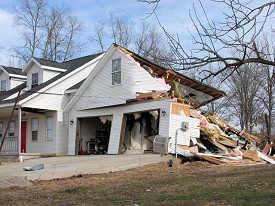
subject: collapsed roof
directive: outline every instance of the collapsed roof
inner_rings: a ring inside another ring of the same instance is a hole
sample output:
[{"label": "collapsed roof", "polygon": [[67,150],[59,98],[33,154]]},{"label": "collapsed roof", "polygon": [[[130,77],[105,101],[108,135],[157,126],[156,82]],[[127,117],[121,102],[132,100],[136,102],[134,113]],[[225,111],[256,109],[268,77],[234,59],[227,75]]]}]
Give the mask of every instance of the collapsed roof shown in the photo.
[{"label": "collapsed roof", "polygon": [[194,108],[197,108],[207,104],[208,103],[218,99],[225,96],[225,92],[222,91],[200,82],[196,80],[190,78],[180,73],[170,69],[167,69],[152,62],[141,56],[118,45],[114,44],[115,48],[116,47],[126,54],[129,55],[154,77],[164,78],[166,83],[171,86],[171,92],[173,89],[175,97],[184,99],[190,103],[191,103]]}]

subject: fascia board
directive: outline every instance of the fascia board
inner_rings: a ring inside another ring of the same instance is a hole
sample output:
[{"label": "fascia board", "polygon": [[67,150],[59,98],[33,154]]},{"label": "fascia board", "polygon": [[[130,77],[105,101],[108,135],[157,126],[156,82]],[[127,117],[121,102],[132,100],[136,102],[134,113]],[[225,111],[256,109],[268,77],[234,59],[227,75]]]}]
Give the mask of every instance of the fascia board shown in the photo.
[{"label": "fascia board", "polygon": [[46,70],[50,70],[53,71],[64,72],[68,70],[64,69],[53,67],[42,65],[41,69],[42,68]]},{"label": "fascia board", "polygon": [[15,74],[11,74],[8,76],[22,79],[27,79],[27,76]]}]

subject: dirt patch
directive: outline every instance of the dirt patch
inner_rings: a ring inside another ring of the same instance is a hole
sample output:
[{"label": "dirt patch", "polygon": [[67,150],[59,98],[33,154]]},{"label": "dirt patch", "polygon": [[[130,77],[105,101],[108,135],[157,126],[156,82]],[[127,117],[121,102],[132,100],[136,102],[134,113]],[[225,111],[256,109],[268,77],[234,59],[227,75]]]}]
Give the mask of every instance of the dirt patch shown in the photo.
[{"label": "dirt patch", "polygon": [[28,181],[26,177],[15,177],[7,176],[5,177],[0,177],[0,188],[17,187],[23,187],[32,186],[32,184],[29,180]]}]

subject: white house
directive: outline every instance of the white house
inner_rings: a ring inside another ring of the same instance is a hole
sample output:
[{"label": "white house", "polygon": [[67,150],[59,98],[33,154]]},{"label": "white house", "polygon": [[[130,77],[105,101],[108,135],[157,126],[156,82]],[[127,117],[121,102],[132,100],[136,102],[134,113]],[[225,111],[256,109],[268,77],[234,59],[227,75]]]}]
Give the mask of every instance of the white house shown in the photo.
[{"label": "white house", "polygon": [[[27,77],[26,82],[0,95],[0,140],[2,140],[6,132],[6,137],[2,149],[3,152],[12,151],[16,151],[24,153],[37,153],[42,154],[65,155],[68,153],[67,128],[68,124],[64,123],[63,109],[74,93],[66,90],[85,79],[102,57],[103,53],[92,55],[60,63],[36,58],[32,58],[28,63],[23,70]],[[15,110],[12,109],[16,105]]]},{"label": "white house", "polygon": [[[70,124],[68,134],[68,154],[73,155],[85,153],[97,153],[117,154],[137,152],[142,152],[152,149],[154,137],[157,135],[170,138],[169,144],[172,146],[177,138],[178,144],[185,145],[189,145],[190,140],[199,137],[199,119],[190,118],[190,106],[197,108],[223,96],[224,92],[218,90],[196,81],[174,71],[163,68],[155,64],[120,46],[113,44],[93,70],[85,80],[74,96],[65,107],[64,112],[68,115]],[[180,132],[179,128],[182,128],[182,122],[187,122],[191,130],[184,132]]]},{"label": "white house", "polygon": [[[153,140],[156,135],[171,138],[168,145],[173,145],[176,140],[178,144],[185,145],[199,137],[199,119],[190,118],[190,107],[197,108],[223,96],[223,92],[192,79],[172,70],[166,69],[120,46],[113,44],[106,53],[101,53],[60,63],[36,58],[30,60],[23,70],[27,77],[26,82],[0,94],[0,141],[7,132],[2,151],[15,151],[23,153],[34,153],[50,155],[73,155],[99,153],[106,154],[141,153],[152,148]],[[189,124],[187,132],[178,129],[182,127],[182,122]]]}]

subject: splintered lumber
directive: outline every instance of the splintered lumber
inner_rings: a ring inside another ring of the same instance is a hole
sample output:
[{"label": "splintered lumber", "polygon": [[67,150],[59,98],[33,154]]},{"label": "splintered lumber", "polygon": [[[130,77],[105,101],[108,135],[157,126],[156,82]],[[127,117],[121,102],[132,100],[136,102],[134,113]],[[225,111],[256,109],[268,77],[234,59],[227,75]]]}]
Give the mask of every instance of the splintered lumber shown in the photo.
[{"label": "splintered lumber", "polygon": [[249,134],[245,132],[243,132],[233,127],[227,122],[220,117],[219,117],[216,115],[211,115],[213,116],[208,116],[209,120],[210,119],[223,128],[227,127],[231,130],[235,132],[236,134],[240,135],[246,139],[248,140],[252,140],[258,142],[258,143],[262,140],[259,137]]},{"label": "splintered lumber", "polygon": [[136,94],[136,98],[139,99],[157,99],[158,97],[157,93],[154,91],[146,93],[137,92]]},{"label": "splintered lumber", "polygon": [[251,150],[248,150],[244,151],[242,156],[244,160],[245,159],[249,159],[255,161],[261,161],[261,160],[258,155],[257,151]]},{"label": "splintered lumber", "polygon": [[234,141],[226,137],[220,135],[217,140],[218,142],[224,145],[232,147],[237,147],[238,146],[237,142]]},{"label": "splintered lumber", "polygon": [[262,153],[258,151],[257,152],[260,158],[268,162],[268,163],[275,164],[275,161],[269,157]]},{"label": "splintered lumber", "polygon": [[229,161],[226,161],[219,159],[215,157],[213,156],[215,155],[208,155],[204,154],[192,153],[193,155],[205,160],[217,165],[219,165],[227,163]]}]

